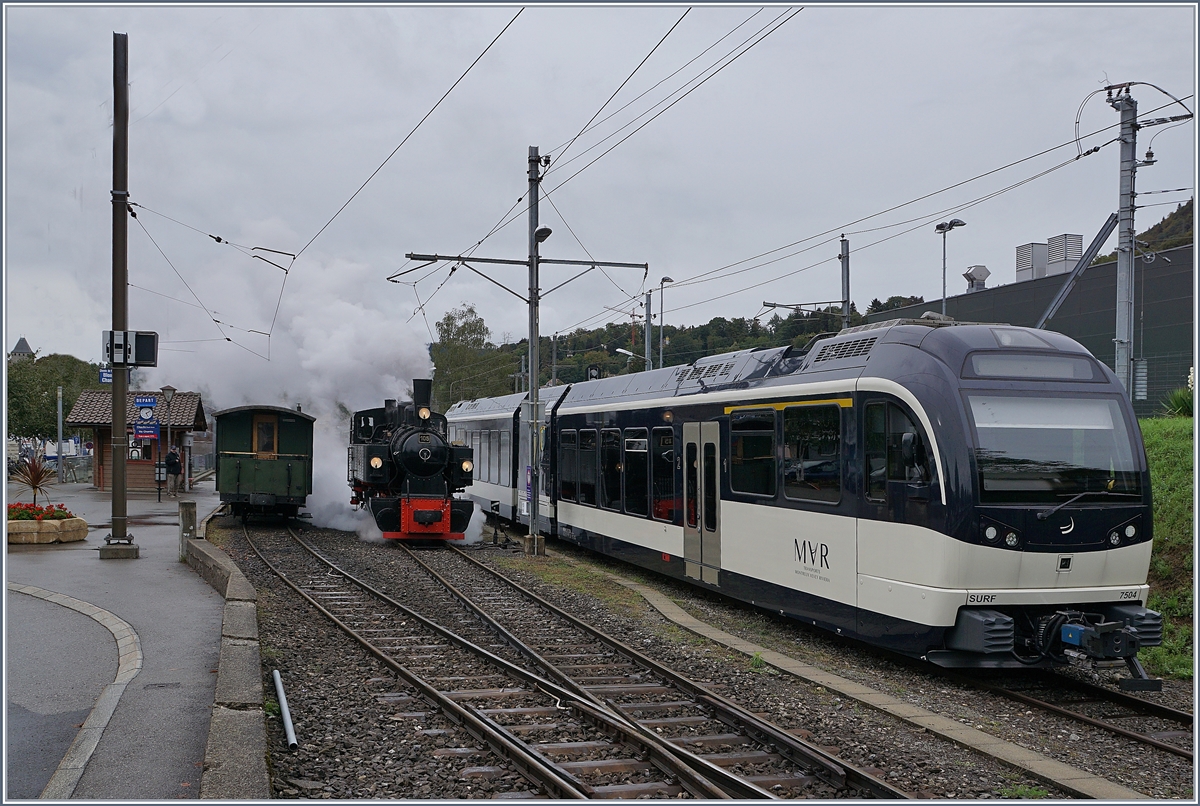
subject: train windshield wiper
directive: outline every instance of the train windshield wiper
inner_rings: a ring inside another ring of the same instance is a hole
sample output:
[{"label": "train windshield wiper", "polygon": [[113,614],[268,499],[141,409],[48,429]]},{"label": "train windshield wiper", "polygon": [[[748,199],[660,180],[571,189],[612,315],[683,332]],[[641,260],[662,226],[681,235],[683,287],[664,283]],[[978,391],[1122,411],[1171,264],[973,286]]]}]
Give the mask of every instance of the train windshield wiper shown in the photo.
[{"label": "train windshield wiper", "polygon": [[1101,490],[1099,491],[1086,491],[1076,494],[1066,501],[1048,510],[1044,510],[1037,513],[1038,520],[1045,520],[1061,509],[1085,496],[1092,495],[1112,496],[1121,497],[1141,497],[1136,493],[1121,493]]}]

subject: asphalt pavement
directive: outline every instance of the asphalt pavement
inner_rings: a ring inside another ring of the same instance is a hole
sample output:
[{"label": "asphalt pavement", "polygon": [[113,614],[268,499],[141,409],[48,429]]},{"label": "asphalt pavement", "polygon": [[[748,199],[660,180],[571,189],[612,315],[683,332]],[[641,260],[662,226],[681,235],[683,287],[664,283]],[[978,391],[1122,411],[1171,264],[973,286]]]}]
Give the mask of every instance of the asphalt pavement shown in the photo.
[{"label": "asphalt pavement", "polygon": [[[131,492],[127,502],[128,530],[140,552],[137,559],[101,559],[98,551],[111,531],[111,497],[85,483],[57,485],[48,497],[89,522],[88,538],[73,544],[9,545],[5,559],[5,658],[7,725],[5,799],[159,800],[198,797],[213,704],[221,645],[224,598],[179,558],[178,501],[196,500],[198,523],[220,505],[211,478],[176,498]],[[8,503],[32,501],[30,494],[8,484]]]}]

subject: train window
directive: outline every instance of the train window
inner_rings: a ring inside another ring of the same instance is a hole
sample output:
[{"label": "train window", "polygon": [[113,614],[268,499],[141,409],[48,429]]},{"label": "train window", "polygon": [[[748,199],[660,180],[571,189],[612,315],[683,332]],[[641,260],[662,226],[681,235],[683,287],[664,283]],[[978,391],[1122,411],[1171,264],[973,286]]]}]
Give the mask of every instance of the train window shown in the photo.
[{"label": "train window", "polygon": [[689,442],[686,446],[685,479],[686,509],[687,526],[695,528],[698,524],[697,518],[698,506],[697,498],[698,480],[698,458],[696,444]]},{"label": "train window", "polygon": [[616,429],[602,429],[601,434],[601,453],[600,457],[601,467],[600,479],[601,485],[601,498],[600,503],[603,508],[621,510],[621,479],[622,471],[621,432]]},{"label": "train window", "polygon": [[491,431],[490,438],[489,477],[492,483],[499,484],[501,478],[500,467],[501,469],[500,431]]},{"label": "train window", "polygon": [[500,462],[501,460],[499,483],[504,486],[511,486],[511,466],[512,462],[511,441],[511,435],[507,430],[500,433]]},{"label": "train window", "polygon": [[579,430],[579,467],[578,502],[582,504],[596,505],[597,431],[593,429]]},{"label": "train window", "polygon": [[578,473],[578,457],[577,434],[573,429],[560,434],[559,468],[560,488],[559,496],[561,500],[575,501]]},{"label": "train window", "polygon": [[674,438],[672,428],[654,428],[651,445],[652,469],[653,518],[674,522],[675,510]]},{"label": "train window", "polygon": [[836,502],[841,498],[841,463],[840,459],[841,421],[840,407],[836,405],[792,406],[784,410],[784,493],[787,498],[805,500]]},{"label": "train window", "polygon": [[485,431],[481,431],[476,433],[478,444],[475,454],[475,469],[477,472],[477,477],[479,481],[490,482],[489,469],[489,451],[490,445],[489,432]]},{"label": "train window", "polygon": [[649,500],[648,496],[649,478],[649,442],[647,428],[625,429],[624,436],[624,485],[625,511],[630,514],[649,515]]},{"label": "train window", "polygon": [[773,497],[776,492],[775,410],[761,410],[734,412],[730,418],[730,486],[732,491]]},{"label": "train window", "polygon": [[866,453],[868,477],[868,499],[886,500],[886,485],[888,481],[908,481],[928,483],[931,479],[928,455],[923,452],[915,465],[909,466],[905,464],[903,453],[904,435],[910,433],[919,436],[920,431],[904,411],[896,404],[872,403],[865,406]]},{"label": "train window", "polygon": [[712,443],[705,443],[703,447],[704,465],[704,529],[711,532],[716,531],[717,503],[717,485],[718,481],[716,451],[716,445]]},{"label": "train window", "polygon": [[864,408],[864,418],[866,470],[868,475],[867,494],[869,500],[886,500],[887,443],[886,426],[886,415],[887,403],[871,403]]},{"label": "train window", "polygon": [[254,442],[253,449],[259,458],[273,458],[277,450],[276,436],[277,432],[277,415],[254,415],[253,432]]}]

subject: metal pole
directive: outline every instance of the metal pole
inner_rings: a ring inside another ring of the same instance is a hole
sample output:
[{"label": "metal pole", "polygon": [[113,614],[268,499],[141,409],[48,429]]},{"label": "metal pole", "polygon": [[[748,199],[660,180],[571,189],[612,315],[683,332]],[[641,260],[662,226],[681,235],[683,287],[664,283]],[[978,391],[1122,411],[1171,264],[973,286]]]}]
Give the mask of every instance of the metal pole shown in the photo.
[{"label": "metal pole", "polygon": [[[850,328],[850,286],[849,243],[843,234],[841,238],[841,252],[840,256],[842,273],[842,317],[843,329]],[[943,267],[943,285],[945,281],[945,261]],[[943,299],[945,294],[943,288]]]},{"label": "metal pole", "polygon": [[[112,187],[112,331],[128,330],[127,301],[127,244],[128,120],[129,114],[128,91],[128,34],[113,33],[114,65],[113,72],[114,102],[113,174]],[[127,532],[126,462],[128,457],[127,412],[128,371],[124,355],[114,356],[112,394],[112,509],[112,531],[108,541],[130,541]]]},{"label": "metal pole", "polygon": [[298,746],[290,714],[290,710],[287,703],[280,674],[278,670],[273,670],[273,679],[280,707],[281,717],[285,730],[286,737],[289,749],[295,750]]},{"label": "metal pole", "polygon": [[942,278],[942,299],[941,312],[944,317],[946,314],[946,268],[947,264],[946,255],[946,235],[949,229],[943,229],[942,233],[943,237],[943,255]]},{"label": "metal pole", "polygon": [[665,305],[663,291],[665,283],[660,281],[660,312],[659,335],[659,368],[664,367],[663,346],[663,337],[665,325]]},{"label": "metal pole", "polygon": [[57,390],[57,476],[59,484],[64,482],[63,459],[62,417],[62,387],[58,385]]},{"label": "metal pole", "polygon": [[540,366],[539,355],[539,291],[538,246],[536,231],[538,227],[538,204],[540,173],[540,159],[538,146],[530,146],[528,154],[529,204],[529,293],[528,297],[529,313],[529,392],[530,448],[529,454],[530,504],[529,539],[525,547],[525,554],[534,556],[537,552],[537,537],[539,529],[539,480],[540,458],[538,425],[539,384],[537,378]]},{"label": "metal pole", "polygon": [[1133,275],[1135,251],[1134,213],[1136,158],[1136,128],[1137,104],[1126,86],[1124,94],[1118,93],[1116,98],[1109,98],[1109,102],[1121,115],[1120,187],[1116,279],[1116,298],[1114,371],[1127,393],[1132,391],[1133,313]]},{"label": "metal pole", "polygon": [[651,345],[652,291],[645,292],[645,302],[646,324],[644,336],[644,344],[645,370],[652,370],[654,367],[652,359]]},{"label": "metal pole", "polygon": [[552,335],[552,371],[551,386],[557,386],[557,334]]}]

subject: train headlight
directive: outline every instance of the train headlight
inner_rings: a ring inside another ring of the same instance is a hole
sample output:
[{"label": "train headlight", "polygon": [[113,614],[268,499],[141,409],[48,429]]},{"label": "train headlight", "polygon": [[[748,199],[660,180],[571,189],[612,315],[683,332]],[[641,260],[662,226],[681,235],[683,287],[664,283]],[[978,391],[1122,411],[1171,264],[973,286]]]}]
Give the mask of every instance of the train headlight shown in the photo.
[{"label": "train headlight", "polygon": [[1011,548],[1017,547],[1019,540],[1017,533],[1013,531],[1009,531],[1005,536],[1004,540],[1006,545]]},{"label": "train headlight", "polygon": [[1137,533],[1136,527],[1132,524],[1128,524],[1125,528],[1124,532],[1126,537],[1131,539],[1135,537]]},{"label": "train headlight", "polygon": [[472,472],[473,468],[473,462],[470,460],[464,460],[461,465],[463,472],[468,473]]},{"label": "train headlight", "polygon": [[1108,535],[1108,539],[1111,545],[1115,546],[1119,545],[1121,537],[1117,531],[1113,531]]},{"label": "train headlight", "polygon": [[427,407],[421,407],[418,411],[418,415],[420,419],[424,420],[428,420],[431,415],[431,410]]},{"label": "train headlight", "polygon": [[987,541],[995,541],[999,536],[999,529],[994,525],[988,525],[984,531],[984,536]]},{"label": "train headlight", "polygon": [[375,456],[370,458],[370,465],[372,468],[377,470],[381,468],[383,464],[383,460],[380,456]]}]

